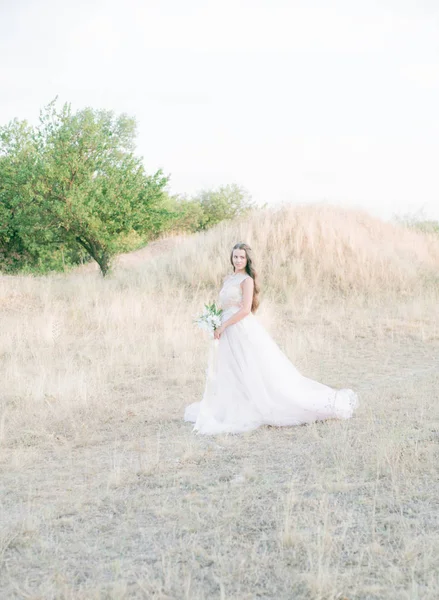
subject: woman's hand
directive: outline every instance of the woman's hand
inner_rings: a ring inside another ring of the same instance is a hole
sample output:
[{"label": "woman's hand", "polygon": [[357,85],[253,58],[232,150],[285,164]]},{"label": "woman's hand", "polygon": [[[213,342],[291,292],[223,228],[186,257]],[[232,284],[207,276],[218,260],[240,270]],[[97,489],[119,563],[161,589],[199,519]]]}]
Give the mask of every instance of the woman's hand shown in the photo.
[{"label": "woman's hand", "polygon": [[219,328],[215,329],[214,334],[214,338],[219,340],[221,335],[224,331],[225,328],[221,325]]}]

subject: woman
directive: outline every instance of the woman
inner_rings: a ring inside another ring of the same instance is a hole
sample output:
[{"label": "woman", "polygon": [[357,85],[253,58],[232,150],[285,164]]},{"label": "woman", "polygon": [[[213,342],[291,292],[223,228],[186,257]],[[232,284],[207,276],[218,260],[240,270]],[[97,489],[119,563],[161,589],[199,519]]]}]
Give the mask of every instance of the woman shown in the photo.
[{"label": "woman", "polygon": [[215,337],[220,342],[212,344],[203,399],[188,406],[185,411],[184,420],[195,423],[194,430],[202,434],[233,433],[248,431],[265,424],[278,426],[297,425],[332,418],[350,419],[358,403],[358,396],[350,389],[336,390],[301,375],[253,315],[257,308],[259,290],[250,247],[244,243],[238,243],[233,248],[230,259],[235,273],[225,278],[219,297],[220,305],[223,310],[221,326],[215,331]]}]

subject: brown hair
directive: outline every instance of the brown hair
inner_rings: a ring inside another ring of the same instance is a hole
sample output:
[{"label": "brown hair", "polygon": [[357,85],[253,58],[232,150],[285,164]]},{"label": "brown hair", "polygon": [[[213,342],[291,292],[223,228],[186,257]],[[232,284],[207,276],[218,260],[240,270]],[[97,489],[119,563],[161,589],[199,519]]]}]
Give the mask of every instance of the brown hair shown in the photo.
[{"label": "brown hair", "polygon": [[242,242],[235,244],[231,252],[230,261],[234,269],[233,260],[233,251],[239,249],[244,250],[246,254],[247,262],[245,269],[247,273],[254,281],[253,297],[251,309],[251,312],[255,312],[259,306],[259,294],[260,290],[258,282],[258,275],[254,267],[252,249],[245,243]]}]

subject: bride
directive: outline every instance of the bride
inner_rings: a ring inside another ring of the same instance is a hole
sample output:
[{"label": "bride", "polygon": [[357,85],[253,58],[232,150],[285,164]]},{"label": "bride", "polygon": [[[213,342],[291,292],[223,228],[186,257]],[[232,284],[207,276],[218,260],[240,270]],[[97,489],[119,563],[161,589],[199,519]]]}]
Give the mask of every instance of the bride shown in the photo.
[{"label": "bride", "polygon": [[201,434],[236,433],[255,429],[262,425],[286,426],[302,424],[332,418],[349,419],[358,405],[358,396],[350,389],[337,390],[303,376],[293,365],[253,314],[258,308],[258,292],[257,276],[253,263],[251,248],[246,243],[238,243],[232,248],[231,259],[234,273],[225,278],[219,296],[219,302],[222,309],[222,324],[215,332],[216,341],[211,344],[204,395],[201,402],[196,402],[186,407],[183,420],[195,423],[194,430]]}]

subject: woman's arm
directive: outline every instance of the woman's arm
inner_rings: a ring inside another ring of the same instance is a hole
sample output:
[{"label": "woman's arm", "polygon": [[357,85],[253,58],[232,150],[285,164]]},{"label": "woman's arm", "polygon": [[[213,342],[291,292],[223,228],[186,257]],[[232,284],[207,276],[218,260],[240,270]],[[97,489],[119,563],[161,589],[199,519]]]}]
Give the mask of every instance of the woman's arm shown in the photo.
[{"label": "woman's arm", "polygon": [[225,329],[229,326],[235,324],[250,314],[253,298],[254,281],[252,277],[247,277],[241,284],[243,291],[243,296],[242,307],[239,311],[234,314],[218,328],[215,332],[215,338],[218,339]]}]

